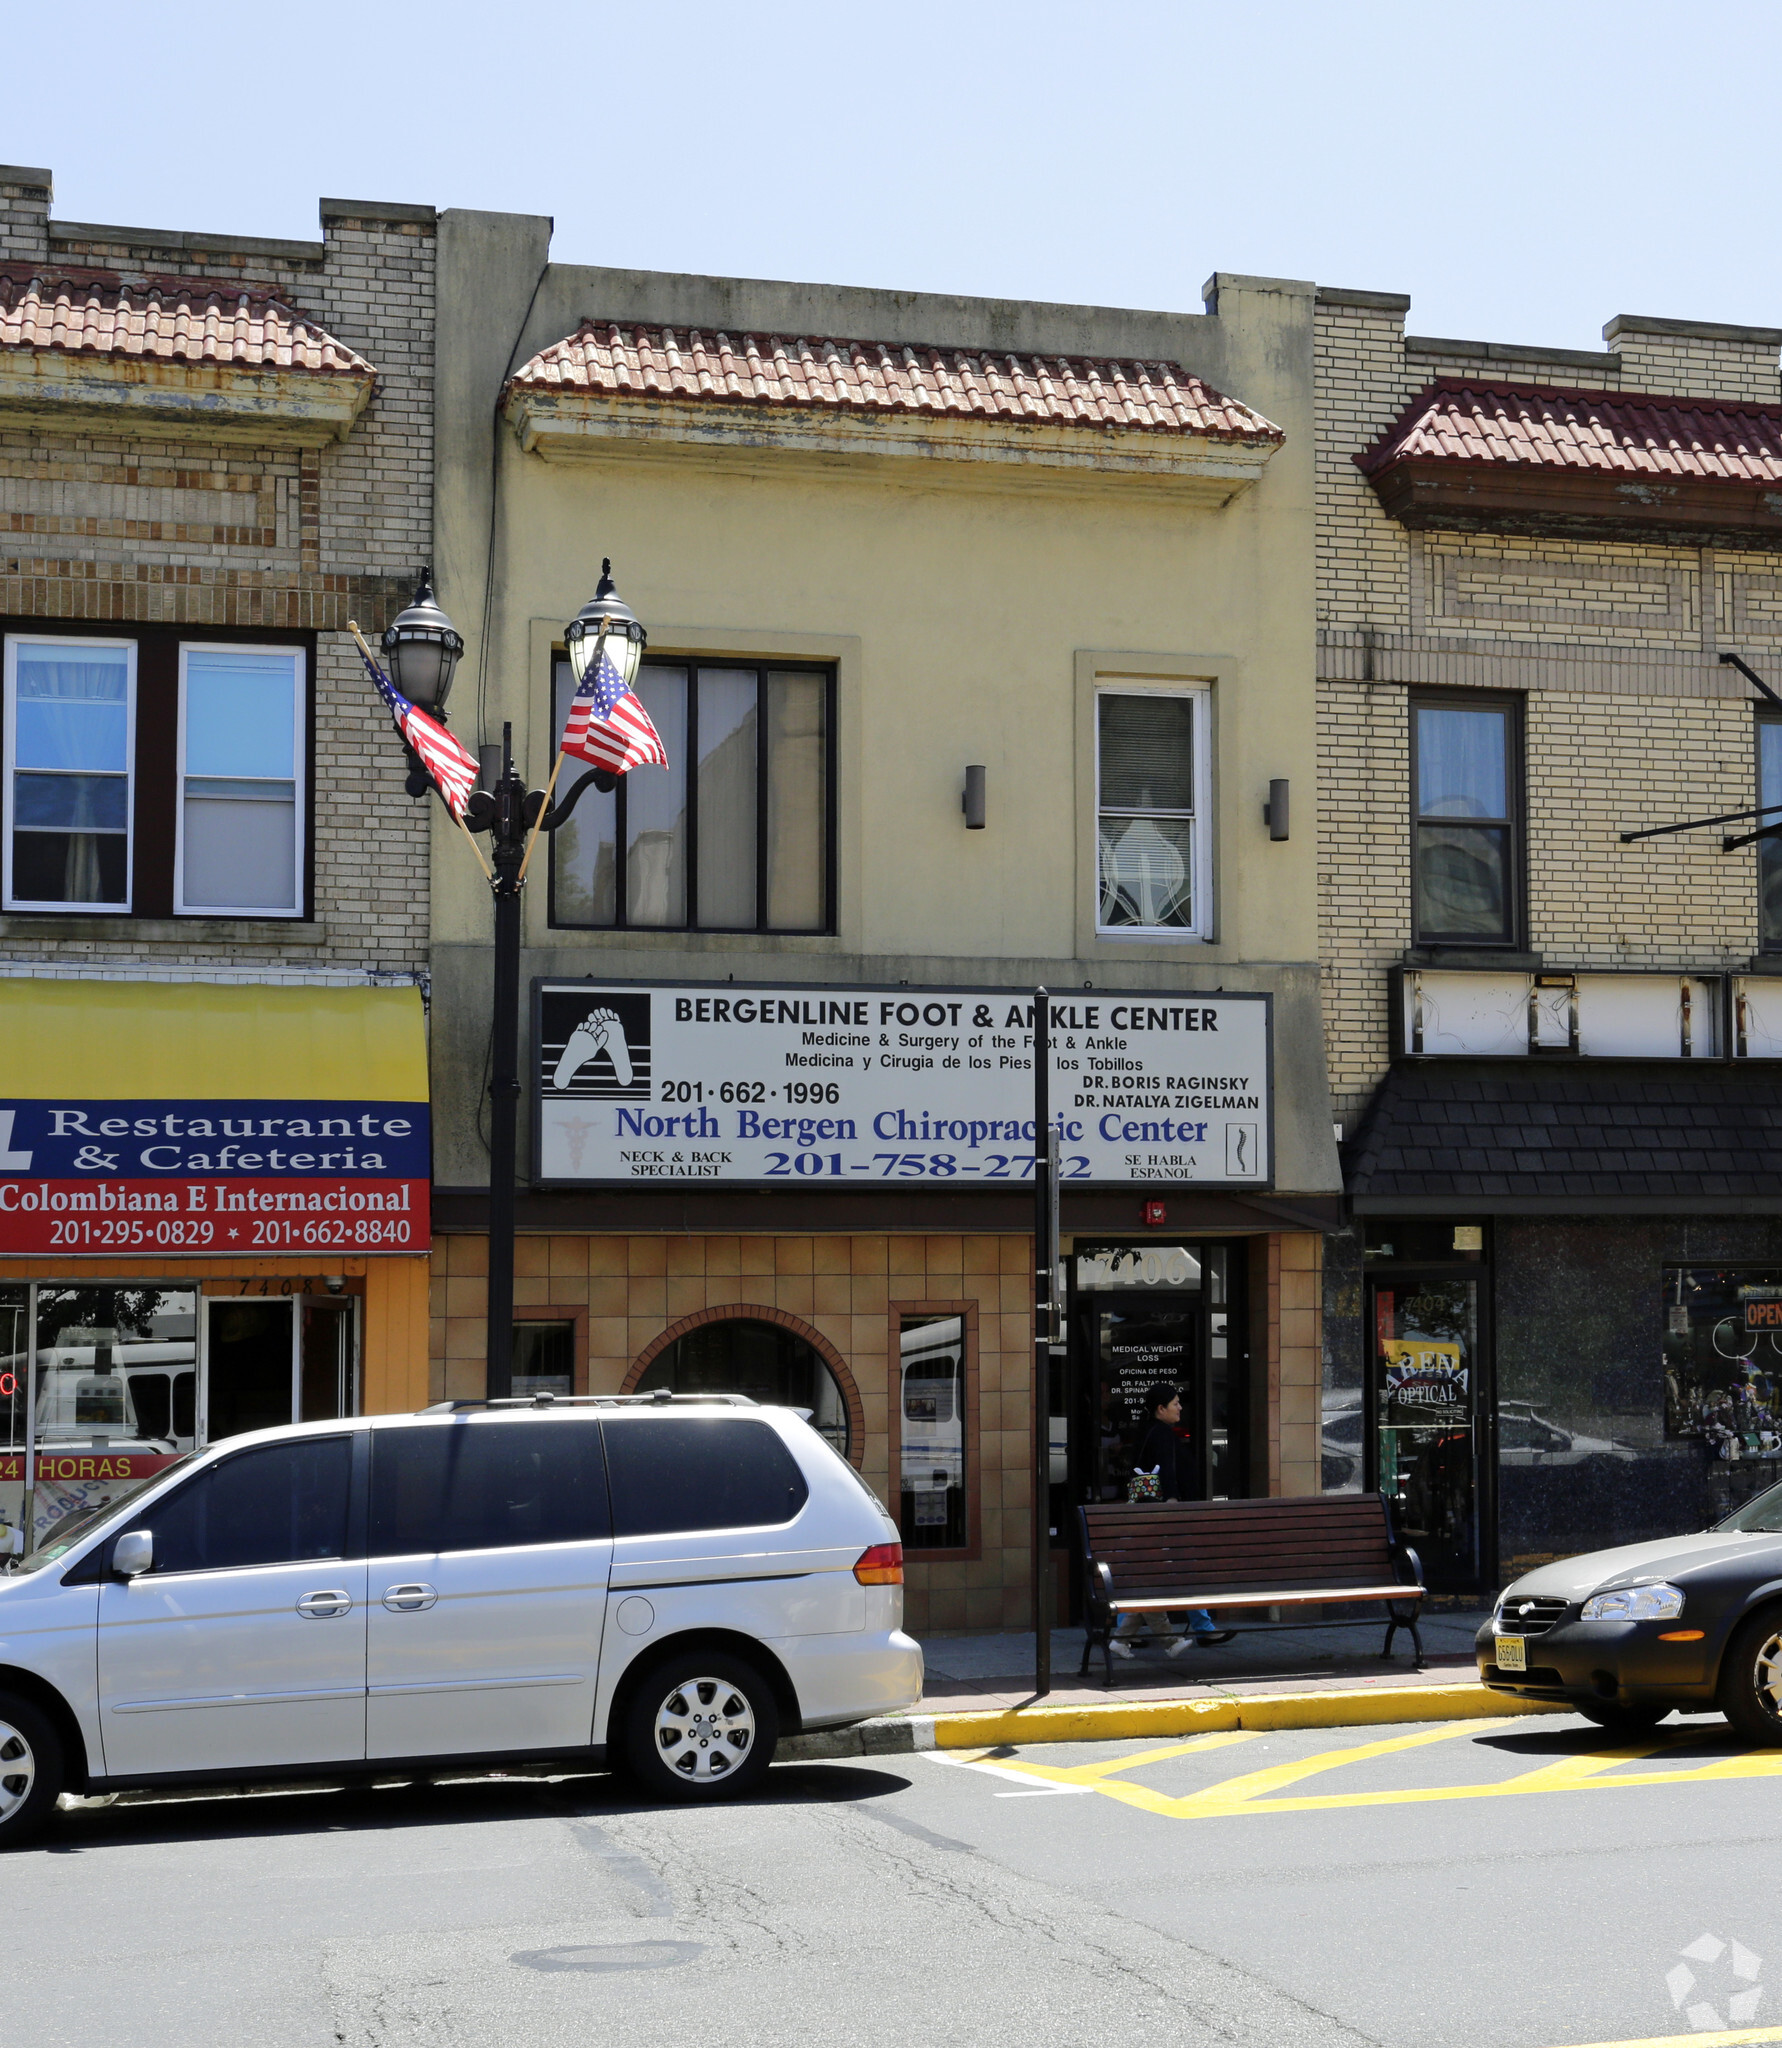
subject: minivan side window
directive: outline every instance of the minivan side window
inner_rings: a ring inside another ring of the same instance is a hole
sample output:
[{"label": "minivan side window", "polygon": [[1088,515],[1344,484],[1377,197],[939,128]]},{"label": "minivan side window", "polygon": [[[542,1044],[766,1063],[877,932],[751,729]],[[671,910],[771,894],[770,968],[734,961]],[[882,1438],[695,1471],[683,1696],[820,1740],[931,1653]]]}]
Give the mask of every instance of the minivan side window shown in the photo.
[{"label": "minivan side window", "polygon": [[372,1555],[387,1556],[508,1548],[600,1539],[611,1533],[601,1432],[593,1420],[517,1421],[469,1418],[446,1423],[374,1430],[370,1538]]},{"label": "minivan side window", "polygon": [[153,1532],[153,1574],[241,1568],[340,1558],[346,1550],[351,1460],[350,1438],[343,1436],[273,1444],[242,1452],[210,1467],[126,1526]]},{"label": "minivan side window", "polygon": [[623,1537],[784,1524],[798,1515],[808,1498],[808,1487],[799,1466],[777,1433],[767,1422],[744,1417],[657,1417],[605,1421],[616,1536]]}]

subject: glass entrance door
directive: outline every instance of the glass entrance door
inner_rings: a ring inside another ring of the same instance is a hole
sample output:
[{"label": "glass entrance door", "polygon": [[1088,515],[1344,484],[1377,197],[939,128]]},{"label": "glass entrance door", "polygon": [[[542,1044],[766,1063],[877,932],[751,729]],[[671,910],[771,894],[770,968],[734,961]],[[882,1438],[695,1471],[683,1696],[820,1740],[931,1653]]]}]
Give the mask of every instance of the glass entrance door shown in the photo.
[{"label": "glass entrance door", "polygon": [[1391,1501],[1396,1534],[1419,1551],[1427,1585],[1439,1590],[1465,1590],[1479,1586],[1481,1570],[1479,1459],[1479,1283],[1471,1277],[1397,1275],[1369,1282],[1370,1377],[1369,1403],[1374,1441],[1375,1482]]},{"label": "glass entrance door", "polygon": [[1191,1489],[1198,1498],[1206,1494],[1205,1393],[1201,1305],[1198,1299],[1150,1295],[1124,1300],[1099,1297],[1093,1305],[1099,1426],[1096,1438],[1095,1499],[1125,1500],[1138,1445],[1152,1419],[1147,1397],[1154,1388],[1167,1384],[1182,1392],[1182,1419],[1178,1427],[1197,1481]]},{"label": "glass entrance door", "polygon": [[356,1382],[351,1299],[324,1295],[318,1296],[211,1298],[206,1299],[205,1440],[210,1442],[254,1430],[304,1421],[329,1420],[357,1412]]}]

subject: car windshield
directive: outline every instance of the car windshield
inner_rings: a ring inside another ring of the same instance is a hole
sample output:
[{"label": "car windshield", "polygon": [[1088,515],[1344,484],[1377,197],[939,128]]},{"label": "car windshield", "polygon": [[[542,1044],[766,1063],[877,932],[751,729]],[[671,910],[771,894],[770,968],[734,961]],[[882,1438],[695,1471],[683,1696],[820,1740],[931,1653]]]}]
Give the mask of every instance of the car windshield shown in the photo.
[{"label": "car windshield", "polygon": [[1782,1533],[1782,1483],[1760,1493],[1742,1507],[1714,1526],[1721,1530],[1755,1533]]},{"label": "car windshield", "polygon": [[[136,1488],[123,1498],[107,1502],[59,1520],[47,1533],[48,1540],[25,1554],[8,1560],[5,1567],[7,1574],[15,1576],[35,1572],[60,1560],[77,1543],[111,1521],[123,1519],[135,1510],[144,1489]],[[188,1452],[162,1466],[154,1476],[156,1483],[171,1475],[195,1454]]]}]

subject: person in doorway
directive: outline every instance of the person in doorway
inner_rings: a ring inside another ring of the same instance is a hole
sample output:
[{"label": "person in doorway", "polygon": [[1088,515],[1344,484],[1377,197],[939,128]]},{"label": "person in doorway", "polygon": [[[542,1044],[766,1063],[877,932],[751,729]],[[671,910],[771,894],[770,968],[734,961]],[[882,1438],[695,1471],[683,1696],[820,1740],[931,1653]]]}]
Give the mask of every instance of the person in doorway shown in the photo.
[{"label": "person in doorway", "polygon": [[[1188,1442],[1179,1431],[1182,1409],[1180,1388],[1161,1382],[1148,1390],[1144,1400],[1149,1419],[1133,1455],[1135,1473],[1156,1472],[1158,1500],[1180,1500],[1192,1497],[1187,1490],[1194,1480]],[[1218,1632],[1208,1609],[1191,1610],[1184,1635],[1180,1618],[1173,1614],[1143,1617],[1153,1635],[1166,1637],[1165,1654],[1174,1658],[1192,1642],[1207,1644],[1229,1640],[1229,1632]],[[1123,1638],[1125,1622],[1110,1642],[1114,1655],[1131,1658],[1135,1644]]]}]

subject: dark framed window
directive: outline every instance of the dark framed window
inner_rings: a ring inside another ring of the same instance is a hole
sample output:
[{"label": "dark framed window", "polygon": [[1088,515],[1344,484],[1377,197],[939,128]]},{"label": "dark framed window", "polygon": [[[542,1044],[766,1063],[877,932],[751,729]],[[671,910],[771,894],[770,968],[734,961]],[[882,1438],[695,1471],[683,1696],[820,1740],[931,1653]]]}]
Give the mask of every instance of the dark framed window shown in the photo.
[{"label": "dark framed window", "polygon": [[759,1403],[793,1407],[805,1412],[813,1427],[846,1457],[850,1450],[848,1405],[828,1364],[808,1342],[783,1327],[746,1318],[727,1318],[698,1326],[663,1349],[640,1377],[635,1391],[691,1394],[725,1392],[743,1393]]},{"label": "dark framed window", "polygon": [[81,913],[147,917],[301,918],[309,912],[314,636],[3,620],[0,737],[0,903],[9,912]]},{"label": "dark framed window", "polygon": [[[1782,830],[1774,836],[1758,839],[1759,945],[1764,952],[1782,952]],[[1782,718],[1761,718],[1756,721],[1757,777],[1757,801],[1760,806],[1782,805]],[[1757,828],[1782,825],[1782,809],[1756,821]]]},{"label": "dark framed window", "polygon": [[1415,696],[1410,700],[1413,916],[1415,940],[1421,944],[1512,947],[1519,943],[1523,862],[1518,705],[1513,701],[1468,697]]},{"label": "dark framed window", "polygon": [[[820,933],[834,929],[835,682],[833,669],[806,663],[646,662],[636,689],[665,743],[669,766],[636,768],[608,795],[589,789],[552,843],[550,922],[564,928]],[[575,686],[567,659],[558,658],[552,671],[555,730],[562,731]]]}]

